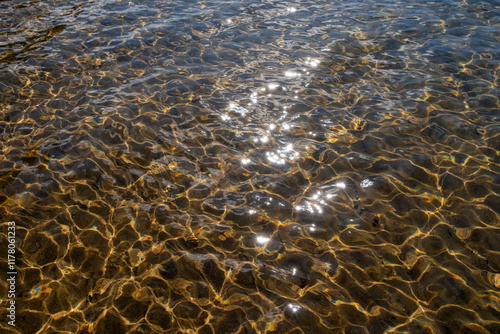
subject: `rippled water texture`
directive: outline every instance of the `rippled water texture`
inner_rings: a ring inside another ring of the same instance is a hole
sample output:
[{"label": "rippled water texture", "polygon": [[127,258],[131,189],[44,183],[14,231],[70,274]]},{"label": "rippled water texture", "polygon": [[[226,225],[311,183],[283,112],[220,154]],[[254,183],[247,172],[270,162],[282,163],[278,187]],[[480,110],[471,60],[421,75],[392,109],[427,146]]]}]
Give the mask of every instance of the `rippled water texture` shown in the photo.
[{"label": "rippled water texture", "polygon": [[[2,232],[10,220],[17,223],[17,327],[7,326],[5,300],[0,311],[2,333],[309,333],[500,333],[500,1],[492,1],[205,1],[51,1],[0,1],[0,201]],[[7,237],[1,235],[1,294],[7,295]]]}]

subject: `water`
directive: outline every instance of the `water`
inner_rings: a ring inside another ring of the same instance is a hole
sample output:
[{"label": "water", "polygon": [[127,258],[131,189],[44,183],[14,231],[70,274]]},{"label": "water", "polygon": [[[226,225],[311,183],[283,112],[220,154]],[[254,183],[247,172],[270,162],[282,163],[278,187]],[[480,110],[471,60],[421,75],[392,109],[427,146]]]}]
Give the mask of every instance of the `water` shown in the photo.
[{"label": "water", "polygon": [[[2,333],[500,333],[500,88],[500,1],[492,1],[184,1],[145,1],[1,1],[0,6],[0,206],[4,231],[8,221],[16,221],[18,279],[16,283],[16,328],[6,324],[6,302],[2,302]],[[2,237],[2,254],[6,254],[6,238]],[[2,260],[2,278],[8,263]]]}]

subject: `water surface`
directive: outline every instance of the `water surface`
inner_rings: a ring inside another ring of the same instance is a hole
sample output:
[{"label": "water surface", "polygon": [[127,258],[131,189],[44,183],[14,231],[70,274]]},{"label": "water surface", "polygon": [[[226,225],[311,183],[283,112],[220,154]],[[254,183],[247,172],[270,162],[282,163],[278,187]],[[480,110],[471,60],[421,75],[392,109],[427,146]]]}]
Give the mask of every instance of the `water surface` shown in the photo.
[{"label": "water surface", "polygon": [[[5,231],[9,220],[17,223],[17,327],[10,327],[2,320],[3,333],[500,333],[500,301],[500,1],[155,1],[0,1],[0,208]],[[7,249],[7,237],[2,236],[2,252]]]}]

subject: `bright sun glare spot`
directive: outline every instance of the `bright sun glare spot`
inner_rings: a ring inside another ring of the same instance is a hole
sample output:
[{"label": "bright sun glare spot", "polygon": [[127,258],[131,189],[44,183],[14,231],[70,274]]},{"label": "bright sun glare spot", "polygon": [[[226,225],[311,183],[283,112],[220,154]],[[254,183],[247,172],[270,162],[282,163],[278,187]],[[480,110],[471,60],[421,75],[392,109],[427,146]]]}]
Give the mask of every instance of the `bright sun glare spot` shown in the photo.
[{"label": "bright sun glare spot", "polygon": [[269,162],[271,163],[283,165],[284,164],[288,161],[292,161],[298,158],[299,157],[299,153],[298,152],[294,150],[294,147],[292,143],[291,143],[275,151],[270,151],[266,152],[266,156]]},{"label": "bright sun glare spot", "polygon": [[297,77],[301,76],[301,74],[296,72],[290,71],[286,71],[285,74],[286,77]]},{"label": "bright sun glare spot", "polygon": [[266,152],[266,155],[269,162],[277,164],[284,164],[285,162],[285,160],[281,158],[280,157],[279,155],[274,152]]},{"label": "bright sun glare spot", "polygon": [[312,67],[317,67],[319,65],[320,61],[321,60],[316,59],[312,59],[309,57],[307,57],[307,60],[305,62],[306,65]]},{"label": "bright sun glare spot", "polygon": [[[324,198],[331,198],[337,195],[333,194],[325,194],[318,190],[315,194],[310,195],[309,199],[307,199],[300,204],[302,205],[295,206],[296,211],[303,211],[308,212],[312,214],[323,214],[324,208],[327,204]],[[315,231],[314,225],[313,223],[313,227],[308,229],[311,231]]]},{"label": "bright sun glare spot", "polygon": [[257,243],[262,245],[267,243],[270,239],[270,238],[262,236],[258,236],[256,239]]},{"label": "bright sun glare spot", "polygon": [[362,181],[360,185],[361,185],[362,189],[363,188],[369,187],[374,185],[374,182],[368,179],[366,179]]},{"label": "bright sun glare spot", "polygon": [[335,186],[342,189],[346,189],[346,184],[347,183],[343,182],[340,181],[336,183]]}]

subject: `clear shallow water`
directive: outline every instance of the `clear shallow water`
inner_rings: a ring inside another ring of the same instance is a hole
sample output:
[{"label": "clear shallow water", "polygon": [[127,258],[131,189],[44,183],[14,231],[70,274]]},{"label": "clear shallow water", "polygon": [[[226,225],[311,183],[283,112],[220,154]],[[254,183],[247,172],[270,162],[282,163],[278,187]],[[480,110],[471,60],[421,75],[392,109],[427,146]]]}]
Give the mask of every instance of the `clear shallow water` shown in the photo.
[{"label": "clear shallow water", "polygon": [[[308,1],[225,1],[197,2],[139,1],[47,2],[5,1],[0,3],[0,179],[2,222],[16,221],[18,243],[17,328],[1,323],[3,333],[500,333],[500,229],[500,109],[499,104],[500,2]],[[2,236],[2,249],[7,249],[7,238]]]}]

